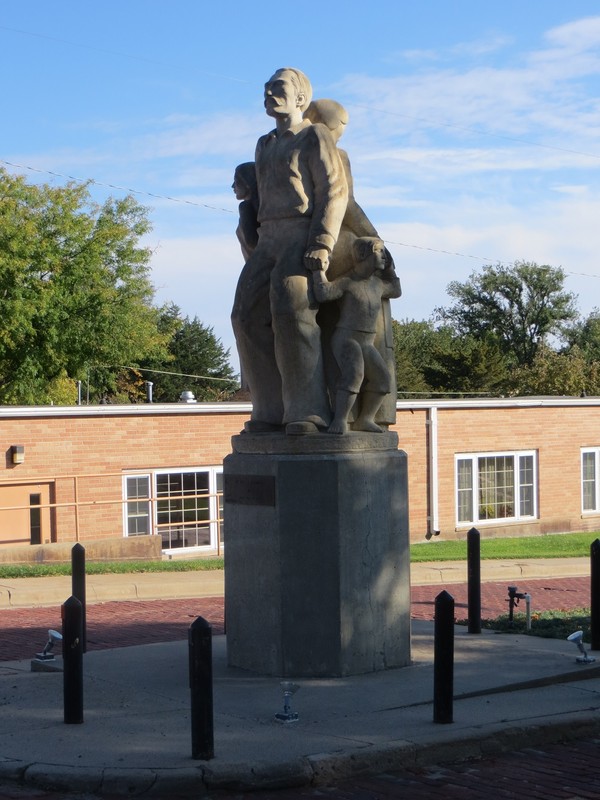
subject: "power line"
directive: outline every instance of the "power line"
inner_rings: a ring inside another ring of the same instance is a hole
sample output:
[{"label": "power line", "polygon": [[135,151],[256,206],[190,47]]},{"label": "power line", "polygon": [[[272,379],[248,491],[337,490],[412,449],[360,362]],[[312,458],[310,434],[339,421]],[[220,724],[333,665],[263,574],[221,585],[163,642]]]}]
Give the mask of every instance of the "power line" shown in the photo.
[{"label": "power line", "polygon": [[113,189],[130,193],[194,206],[227,213],[234,213],[231,209],[227,209],[197,202],[181,198],[177,198],[150,192],[98,181],[94,179],[83,179],[73,176],[52,171],[12,162],[0,158],[0,163],[19,169],[22,169],[38,173],[69,180],[82,184],[90,184],[101,187]]},{"label": "power line", "polygon": [[403,118],[419,122],[423,122],[431,126],[450,128],[477,135],[490,137],[527,145],[596,159],[600,159],[600,155],[563,147],[536,142],[516,137],[512,137],[504,134],[500,134],[467,126],[404,114],[386,109],[376,109],[370,106],[363,105],[356,103],[350,103],[349,106],[371,111],[377,114],[381,114]]},{"label": "power line", "polygon": [[498,263],[495,259],[481,256],[468,254],[440,249],[394,241],[384,240],[386,244],[388,244],[426,251],[448,255],[457,256],[482,261]]},{"label": "power line", "polygon": [[[51,176],[74,181],[78,183],[86,183],[101,187],[124,191],[134,194],[190,205],[226,213],[236,213],[230,209],[200,203],[180,198],[125,187],[113,184],[100,182],[93,179],[86,180],[69,175],[8,161],[0,158],[0,163],[14,168],[27,170],[41,174],[47,174]],[[503,262],[492,258],[418,245],[409,243],[393,241],[386,239],[384,243],[412,249],[476,260],[489,263],[508,264],[508,262]],[[600,279],[600,275],[576,272],[563,269],[566,274]]]},{"label": "power line", "polygon": [[[59,43],[103,53],[108,55],[126,58],[162,67],[181,69],[179,65],[170,64],[146,57],[136,55],[131,53],[121,52],[99,47],[85,43],[72,41],[53,36],[0,25],[0,30],[4,30],[24,35],[38,38]],[[249,83],[248,79],[242,79],[228,75],[202,70],[192,67],[192,70],[201,74],[211,77],[221,78],[227,80],[240,83]],[[184,68],[189,71],[189,67]]]},{"label": "power line", "polygon": [[137,366],[119,365],[93,364],[95,365],[90,365],[88,369],[96,368],[113,369],[125,369],[140,372],[145,372],[181,377],[187,377],[195,379],[199,379],[232,383],[236,383],[235,378],[222,378],[214,376],[208,376],[175,372],[146,368],[142,368]]},{"label": "power line", "polygon": [[[379,115],[384,114],[427,124],[431,126],[448,128],[482,136],[490,137],[527,145],[596,159],[600,160],[600,155],[563,147],[523,139],[454,123],[445,122],[434,119],[405,114],[387,109],[382,109],[358,103],[349,102],[349,106],[373,112]],[[179,65],[170,64],[146,57],[99,47],[82,42],[76,42],[48,35],[7,26],[0,24],[0,30],[4,30],[68,45],[164,67],[182,69]],[[202,70],[192,67],[194,71],[208,76],[244,84],[250,84],[250,80],[229,75]],[[186,67],[186,72],[191,68]]]}]

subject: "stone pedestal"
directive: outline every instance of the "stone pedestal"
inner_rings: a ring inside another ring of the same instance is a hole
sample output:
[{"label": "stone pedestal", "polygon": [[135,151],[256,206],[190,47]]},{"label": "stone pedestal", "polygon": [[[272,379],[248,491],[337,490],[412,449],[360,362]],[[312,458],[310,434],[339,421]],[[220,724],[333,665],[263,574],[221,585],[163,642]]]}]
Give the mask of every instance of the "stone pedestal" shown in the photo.
[{"label": "stone pedestal", "polygon": [[264,674],[286,677],[344,676],[409,665],[410,661],[410,601],[407,476],[406,454],[397,449],[397,435],[352,433],[344,436],[320,434],[299,437],[243,434],[232,439],[234,452],[224,460],[225,590],[225,613],[229,664]]}]

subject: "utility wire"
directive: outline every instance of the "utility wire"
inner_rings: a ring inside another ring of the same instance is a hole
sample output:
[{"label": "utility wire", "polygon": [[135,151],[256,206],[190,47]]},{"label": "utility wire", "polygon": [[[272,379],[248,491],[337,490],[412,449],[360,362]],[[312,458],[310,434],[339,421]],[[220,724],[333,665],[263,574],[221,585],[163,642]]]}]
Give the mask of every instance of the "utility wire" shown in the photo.
[{"label": "utility wire", "polygon": [[[435,127],[443,127],[470,133],[480,136],[485,136],[527,145],[596,159],[600,159],[600,154],[592,153],[523,139],[472,127],[425,117],[410,115],[388,109],[377,108],[367,105],[349,102],[348,106],[373,112],[379,115],[387,115],[423,123]],[[98,47],[84,42],[76,42],[49,35],[1,25],[0,30],[5,30],[11,32],[90,50],[159,66],[177,69],[182,69],[179,65],[170,64],[146,57],[126,52],[115,51],[105,48]],[[249,80],[229,75],[202,70],[192,67],[194,71],[204,75],[243,84],[251,84]],[[185,66],[186,72],[191,68]]]},{"label": "utility wire", "polygon": [[[186,204],[193,206],[226,213],[235,213],[233,210],[160,194],[124,187],[118,185],[100,182],[93,179],[86,180],[69,175],[8,161],[0,158],[0,163],[12,167],[70,180],[80,183],[86,183],[101,187],[114,189],[148,197]],[[418,245],[403,242],[393,241],[385,239],[384,243],[412,249],[476,260],[489,263],[509,264],[492,258]],[[600,279],[600,275],[563,270],[566,274]]]},{"label": "utility wire", "polygon": [[73,176],[33,167],[28,165],[19,164],[2,159],[0,159],[0,163],[19,169],[22,169],[42,174],[46,174],[56,177],[73,181],[82,184],[89,184],[101,187],[113,189],[139,195],[181,203],[227,213],[235,213],[230,209],[222,208],[185,199],[153,193],[147,191],[134,189],[113,184],[100,182],[93,179],[83,179]]},{"label": "utility wire", "polygon": [[169,375],[179,377],[185,377],[215,381],[219,381],[231,383],[236,383],[235,378],[222,378],[214,376],[208,376],[175,372],[153,369],[127,365],[116,365],[97,364],[93,365],[90,365],[88,369],[98,368],[111,369],[125,369],[140,372],[148,372],[158,374]]},{"label": "utility wire", "polygon": [[[162,67],[181,69],[179,65],[170,64],[146,57],[140,56],[130,53],[121,52],[99,47],[85,43],[72,41],[48,35],[0,25],[0,30],[4,30],[24,35],[38,38],[59,43],[103,53],[108,55],[126,58]],[[193,67],[193,71],[212,77],[220,78],[240,83],[249,83],[248,79],[242,79],[231,76],[198,69]],[[190,67],[185,67],[186,71],[189,71]]]}]

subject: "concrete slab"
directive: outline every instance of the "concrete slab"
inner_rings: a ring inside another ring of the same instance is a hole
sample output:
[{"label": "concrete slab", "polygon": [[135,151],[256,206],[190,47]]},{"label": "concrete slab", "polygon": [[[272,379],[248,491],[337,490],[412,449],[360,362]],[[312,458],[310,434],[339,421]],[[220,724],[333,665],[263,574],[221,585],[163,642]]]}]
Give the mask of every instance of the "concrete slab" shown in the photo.
[{"label": "concrete slab", "polygon": [[284,704],[279,680],[227,666],[225,636],[215,637],[213,650],[215,759],[200,762],[191,758],[191,724],[187,641],[90,652],[84,656],[84,724],[63,724],[63,675],[31,672],[29,662],[0,663],[0,701],[3,723],[0,733],[0,778],[19,776],[32,785],[119,793],[169,791],[197,794],[209,787],[251,788],[324,783],[364,771],[399,768],[411,764],[432,763],[568,737],[600,729],[600,661],[589,666],[576,664],[577,649],[569,642],[486,632],[472,636],[457,626],[455,636],[454,723],[443,725],[433,723],[433,623],[413,621],[412,666],[361,676],[325,679],[297,679],[300,687],[291,704],[299,714],[299,722],[283,726],[273,718]]}]

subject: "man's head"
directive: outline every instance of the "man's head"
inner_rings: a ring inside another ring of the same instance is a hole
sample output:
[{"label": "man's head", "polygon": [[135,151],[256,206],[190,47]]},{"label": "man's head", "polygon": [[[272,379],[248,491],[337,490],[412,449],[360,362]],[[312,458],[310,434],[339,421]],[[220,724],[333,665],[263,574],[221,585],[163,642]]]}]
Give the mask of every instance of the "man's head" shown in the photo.
[{"label": "man's head", "polygon": [[311,102],[312,94],[312,88],[309,80],[306,75],[299,70],[292,68],[286,67],[277,70],[265,85],[264,94],[264,103],[267,114],[274,117],[281,116],[289,116],[293,114],[303,113]]},{"label": "man's head", "polygon": [[314,123],[323,123],[331,132],[336,143],[342,135],[348,122],[348,114],[345,108],[339,102],[329,99],[321,99],[312,101],[304,113],[304,117]]}]

